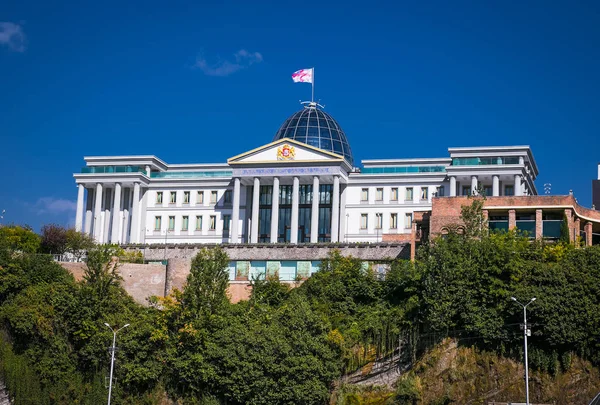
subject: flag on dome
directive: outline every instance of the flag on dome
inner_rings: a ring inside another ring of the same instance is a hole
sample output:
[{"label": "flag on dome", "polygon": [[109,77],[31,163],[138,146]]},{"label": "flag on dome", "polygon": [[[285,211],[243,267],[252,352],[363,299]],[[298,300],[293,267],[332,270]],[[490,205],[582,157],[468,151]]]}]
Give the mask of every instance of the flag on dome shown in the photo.
[{"label": "flag on dome", "polygon": [[313,78],[314,68],[309,68],[311,69],[302,69],[297,71],[292,74],[292,78],[294,82],[299,83],[297,82],[306,83],[313,83]]}]

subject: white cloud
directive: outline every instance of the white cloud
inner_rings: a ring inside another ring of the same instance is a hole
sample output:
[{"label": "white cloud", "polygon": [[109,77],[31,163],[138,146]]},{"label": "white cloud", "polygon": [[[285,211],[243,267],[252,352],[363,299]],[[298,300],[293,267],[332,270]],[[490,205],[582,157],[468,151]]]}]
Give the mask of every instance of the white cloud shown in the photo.
[{"label": "white cloud", "polygon": [[42,197],[33,205],[31,207],[33,211],[40,215],[45,214],[52,214],[52,215],[68,213],[74,213],[76,210],[76,202],[74,201],[62,199],[58,199],[51,197]]},{"label": "white cloud", "polygon": [[10,49],[17,52],[25,52],[25,35],[21,26],[17,24],[10,22],[0,22],[0,46],[5,45]]},{"label": "white cloud", "polygon": [[202,55],[198,57],[194,66],[199,69],[205,74],[211,76],[218,76],[222,77],[230,75],[238,71],[246,68],[252,65],[263,61],[263,56],[258,52],[250,52],[244,49],[241,49],[234,54],[234,60],[229,60],[219,61],[211,65]]}]

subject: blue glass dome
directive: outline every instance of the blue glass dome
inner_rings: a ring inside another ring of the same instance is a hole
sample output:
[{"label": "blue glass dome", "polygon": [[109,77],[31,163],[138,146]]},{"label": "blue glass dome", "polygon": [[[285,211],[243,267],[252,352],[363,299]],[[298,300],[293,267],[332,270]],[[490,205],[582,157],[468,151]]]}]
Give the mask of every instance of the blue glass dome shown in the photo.
[{"label": "blue glass dome", "polygon": [[337,122],[328,114],[318,108],[316,103],[310,103],[310,104],[294,114],[287,119],[280,128],[273,139],[275,141],[284,138],[289,138],[315,147],[320,149],[342,155],[351,166],[353,165],[353,158],[349,143],[344,132]]}]

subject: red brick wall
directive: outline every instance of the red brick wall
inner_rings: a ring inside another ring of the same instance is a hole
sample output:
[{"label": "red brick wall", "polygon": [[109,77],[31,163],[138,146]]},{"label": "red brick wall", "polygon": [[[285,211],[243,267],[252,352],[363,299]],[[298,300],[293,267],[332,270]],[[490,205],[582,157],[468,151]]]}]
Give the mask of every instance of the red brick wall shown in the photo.
[{"label": "red brick wall", "polygon": [[[543,209],[547,207],[566,208],[571,214],[567,216],[572,240],[575,233],[575,226],[574,221],[577,217],[584,216],[591,219],[596,223],[600,223],[600,211],[593,210],[580,206],[572,195],[562,196],[511,196],[487,197],[483,208],[490,211],[496,208],[505,208],[508,210],[512,209],[518,211],[521,207],[530,209],[535,208]],[[458,197],[440,197],[432,199],[432,209],[430,221],[430,234],[435,235],[440,234],[443,228],[451,224],[463,224],[460,218],[462,205],[471,205],[472,198],[460,196]]]},{"label": "red brick wall", "polygon": [[382,237],[382,242],[410,242],[412,237],[411,234],[405,234],[383,234]]}]

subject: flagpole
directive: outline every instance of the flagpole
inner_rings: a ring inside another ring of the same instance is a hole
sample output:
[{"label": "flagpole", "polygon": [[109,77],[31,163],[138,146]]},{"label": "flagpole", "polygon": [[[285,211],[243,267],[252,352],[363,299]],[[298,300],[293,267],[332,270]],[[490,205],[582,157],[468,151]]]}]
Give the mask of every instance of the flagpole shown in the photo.
[{"label": "flagpole", "polygon": [[315,73],[314,66],[312,69],[312,87],[311,102],[314,102],[314,89]]}]

